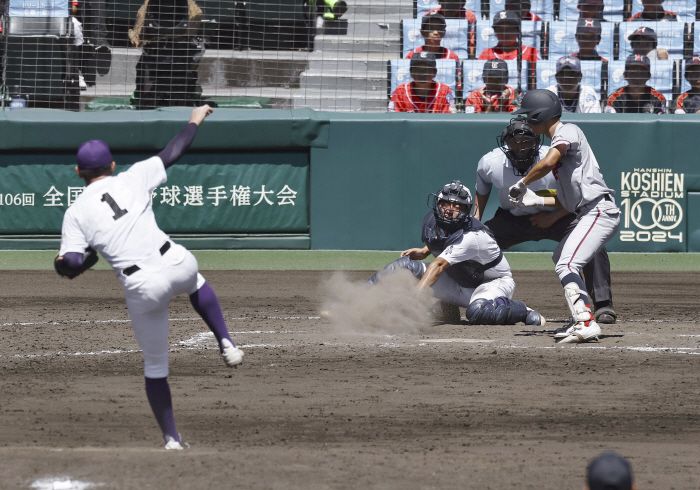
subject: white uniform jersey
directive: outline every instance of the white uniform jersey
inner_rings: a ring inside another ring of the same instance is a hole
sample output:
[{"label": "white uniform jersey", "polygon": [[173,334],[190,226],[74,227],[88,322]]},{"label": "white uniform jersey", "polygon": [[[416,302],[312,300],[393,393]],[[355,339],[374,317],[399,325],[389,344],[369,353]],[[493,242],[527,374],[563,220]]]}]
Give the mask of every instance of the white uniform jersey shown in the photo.
[{"label": "white uniform jersey", "polygon": [[[535,208],[537,207],[519,208],[514,207],[509,198],[509,188],[516,183],[523,177],[515,174],[513,166],[503,152],[497,148],[483,156],[478,163],[477,171],[476,192],[482,195],[489,194],[494,186],[498,189],[498,196],[500,205],[503,209],[508,210],[514,215],[519,216],[537,213],[544,211],[554,211],[556,207]],[[556,182],[552,173],[534,182],[529,186],[533,191],[556,188]],[[542,146],[536,159],[535,163],[544,157],[550,149],[548,146]]]},{"label": "white uniform jersey", "polygon": [[[484,265],[494,261],[501,255],[501,251],[496,242],[487,232],[483,230],[465,232],[459,241],[448,246],[439,256],[451,265],[467,261],[474,261]],[[503,277],[512,277],[511,270],[508,262],[504,255],[500,262],[496,265],[488,269],[484,273],[484,282]]]},{"label": "white uniform jersey", "polygon": [[[567,107],[562,102],[562,112],[567,113],[602,113],[600,98],[592,87],[585,85],[580,85],[580,94],[578,100],[578,102],[575,107]],[[556,94],[558,94],[558,85],[554,84],[546,88]]]},{"label": "white uniform jersey", "polygon": [[606,194],[613,198],[615,194],[614,190],[608,188],[599,169],[599,165],[581,129],[577,125],[558,122],[550,146],[565,145],[564,155],[560,159],[552,171],[557,183],[557,197],[567,211],[573,212]]},{"label": "white uniform jersey", "polygon": [[129,169],[114,176],[105,177],[90,184],[66,211],[63,222],[60,255],[70,252],[83,253],[88,246],[96,249],[117,272],[143,261],[153,254],[159,254],[159,249],[169,238],[157,225],[151,202],[151,195],[153,190],[167,181],[167,176],[162,160],[155,156],[146,160],[136,163]]}]

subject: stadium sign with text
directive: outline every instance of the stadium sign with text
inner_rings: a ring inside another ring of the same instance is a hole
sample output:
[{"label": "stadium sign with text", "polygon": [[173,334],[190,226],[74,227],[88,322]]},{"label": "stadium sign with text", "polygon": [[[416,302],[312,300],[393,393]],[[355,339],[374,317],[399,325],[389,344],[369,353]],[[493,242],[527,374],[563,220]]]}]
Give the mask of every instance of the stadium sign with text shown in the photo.
[{"label": "stadium sign with text", "polygon": [[619,237],[629,251],[686,251],[684,215],[686,193],[684,188],[685,174],[676,172],[668,168],[635,168],[630,172],[621,172],[621,191],[617,202],[622,212]]}]

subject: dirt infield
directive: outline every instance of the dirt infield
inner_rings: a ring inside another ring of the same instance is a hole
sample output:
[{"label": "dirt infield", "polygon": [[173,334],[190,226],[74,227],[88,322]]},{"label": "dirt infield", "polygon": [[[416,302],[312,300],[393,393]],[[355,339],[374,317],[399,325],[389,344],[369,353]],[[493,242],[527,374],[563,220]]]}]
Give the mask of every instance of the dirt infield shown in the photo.
[{"label": "dirt infield", "polygon": [[[515,272],[516,296],[544,313],[550,324],[536,332],[522,325],[499,327],[437,325],[418,333],[342,335],[318,319],[322,284],[329,272],[209,272],[205,274],[219,295],[233,338],[246,352],[245,364],[238,370],[226,369],[203,322],[197,318],[186,297],[177,297],[171,305],[171,385],[179,430],[192,447],[179,453],[165,452],[143,390],[142,358],[133,335],[119,285],[111,272],[94,270],[71,282],[50,272],[1,272],[0,371],[0,488],[85,489],[92,483],[104,489],[457,489],[582,489],[586,462],[605,449],[614,449],[630,459],[640,489],[696,489],[700,487],[700,338],[697,293],[700,288],[700,273],[612,273],[619,324],[603,327],[604,338],[593,344],[555,347],[548,331],[562,325],[568,315],[555,272]],[[349,273],[357,281],[368,273]]]}]

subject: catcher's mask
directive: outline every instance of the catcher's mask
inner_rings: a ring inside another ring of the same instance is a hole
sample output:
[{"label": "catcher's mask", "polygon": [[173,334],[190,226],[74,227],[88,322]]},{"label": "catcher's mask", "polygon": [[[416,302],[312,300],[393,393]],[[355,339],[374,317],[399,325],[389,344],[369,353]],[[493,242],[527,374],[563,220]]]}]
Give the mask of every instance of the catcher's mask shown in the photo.
[{"label": "catcher's mask", "polygon": [[[472,197],[468,188],[459,181],[454,181],[444,186],[435,194],[430,194],[428,206],[432,208],[436,220],[436,224],[448,234],[452,233],[463,227],[465,223],[469,223],[471,219],[470,215],[472,207]],[[446,203],[457,203],[461,209],[454,215],[454,211],[445,206]]]},{"label": "catcher's mask", "polygon": [[527,121],[524,117],[520,116],[512,119],[501,135],[497,139],[498,146],[512,164],[515,175],[522,176],[533,166],[541,148],[542,144],[542,140],[540,136],[534,133]]}]

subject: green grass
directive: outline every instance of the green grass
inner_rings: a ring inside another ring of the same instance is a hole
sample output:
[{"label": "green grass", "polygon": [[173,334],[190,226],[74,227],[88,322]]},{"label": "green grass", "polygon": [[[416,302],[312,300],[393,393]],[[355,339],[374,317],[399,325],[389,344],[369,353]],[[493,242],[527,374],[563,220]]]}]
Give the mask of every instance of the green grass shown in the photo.
[{"label": "green grass", "polygon": [[[305,251],[233,250],[231,251],[193,251],[199,262],[200,270],[377,270],[399,257],[399,252],[363,251]],[[680,253],[610,253],[611,269],[614,271],[700,271],[700,254]],[[45,251],[0,251],[0,270],[49,270],[53,268],[52,262],[57,252]],[[554,270],[550,253],[505,253],[513,270]],[[100,260],[94,269],[106,270],[110,268],[104,260]]]}]

